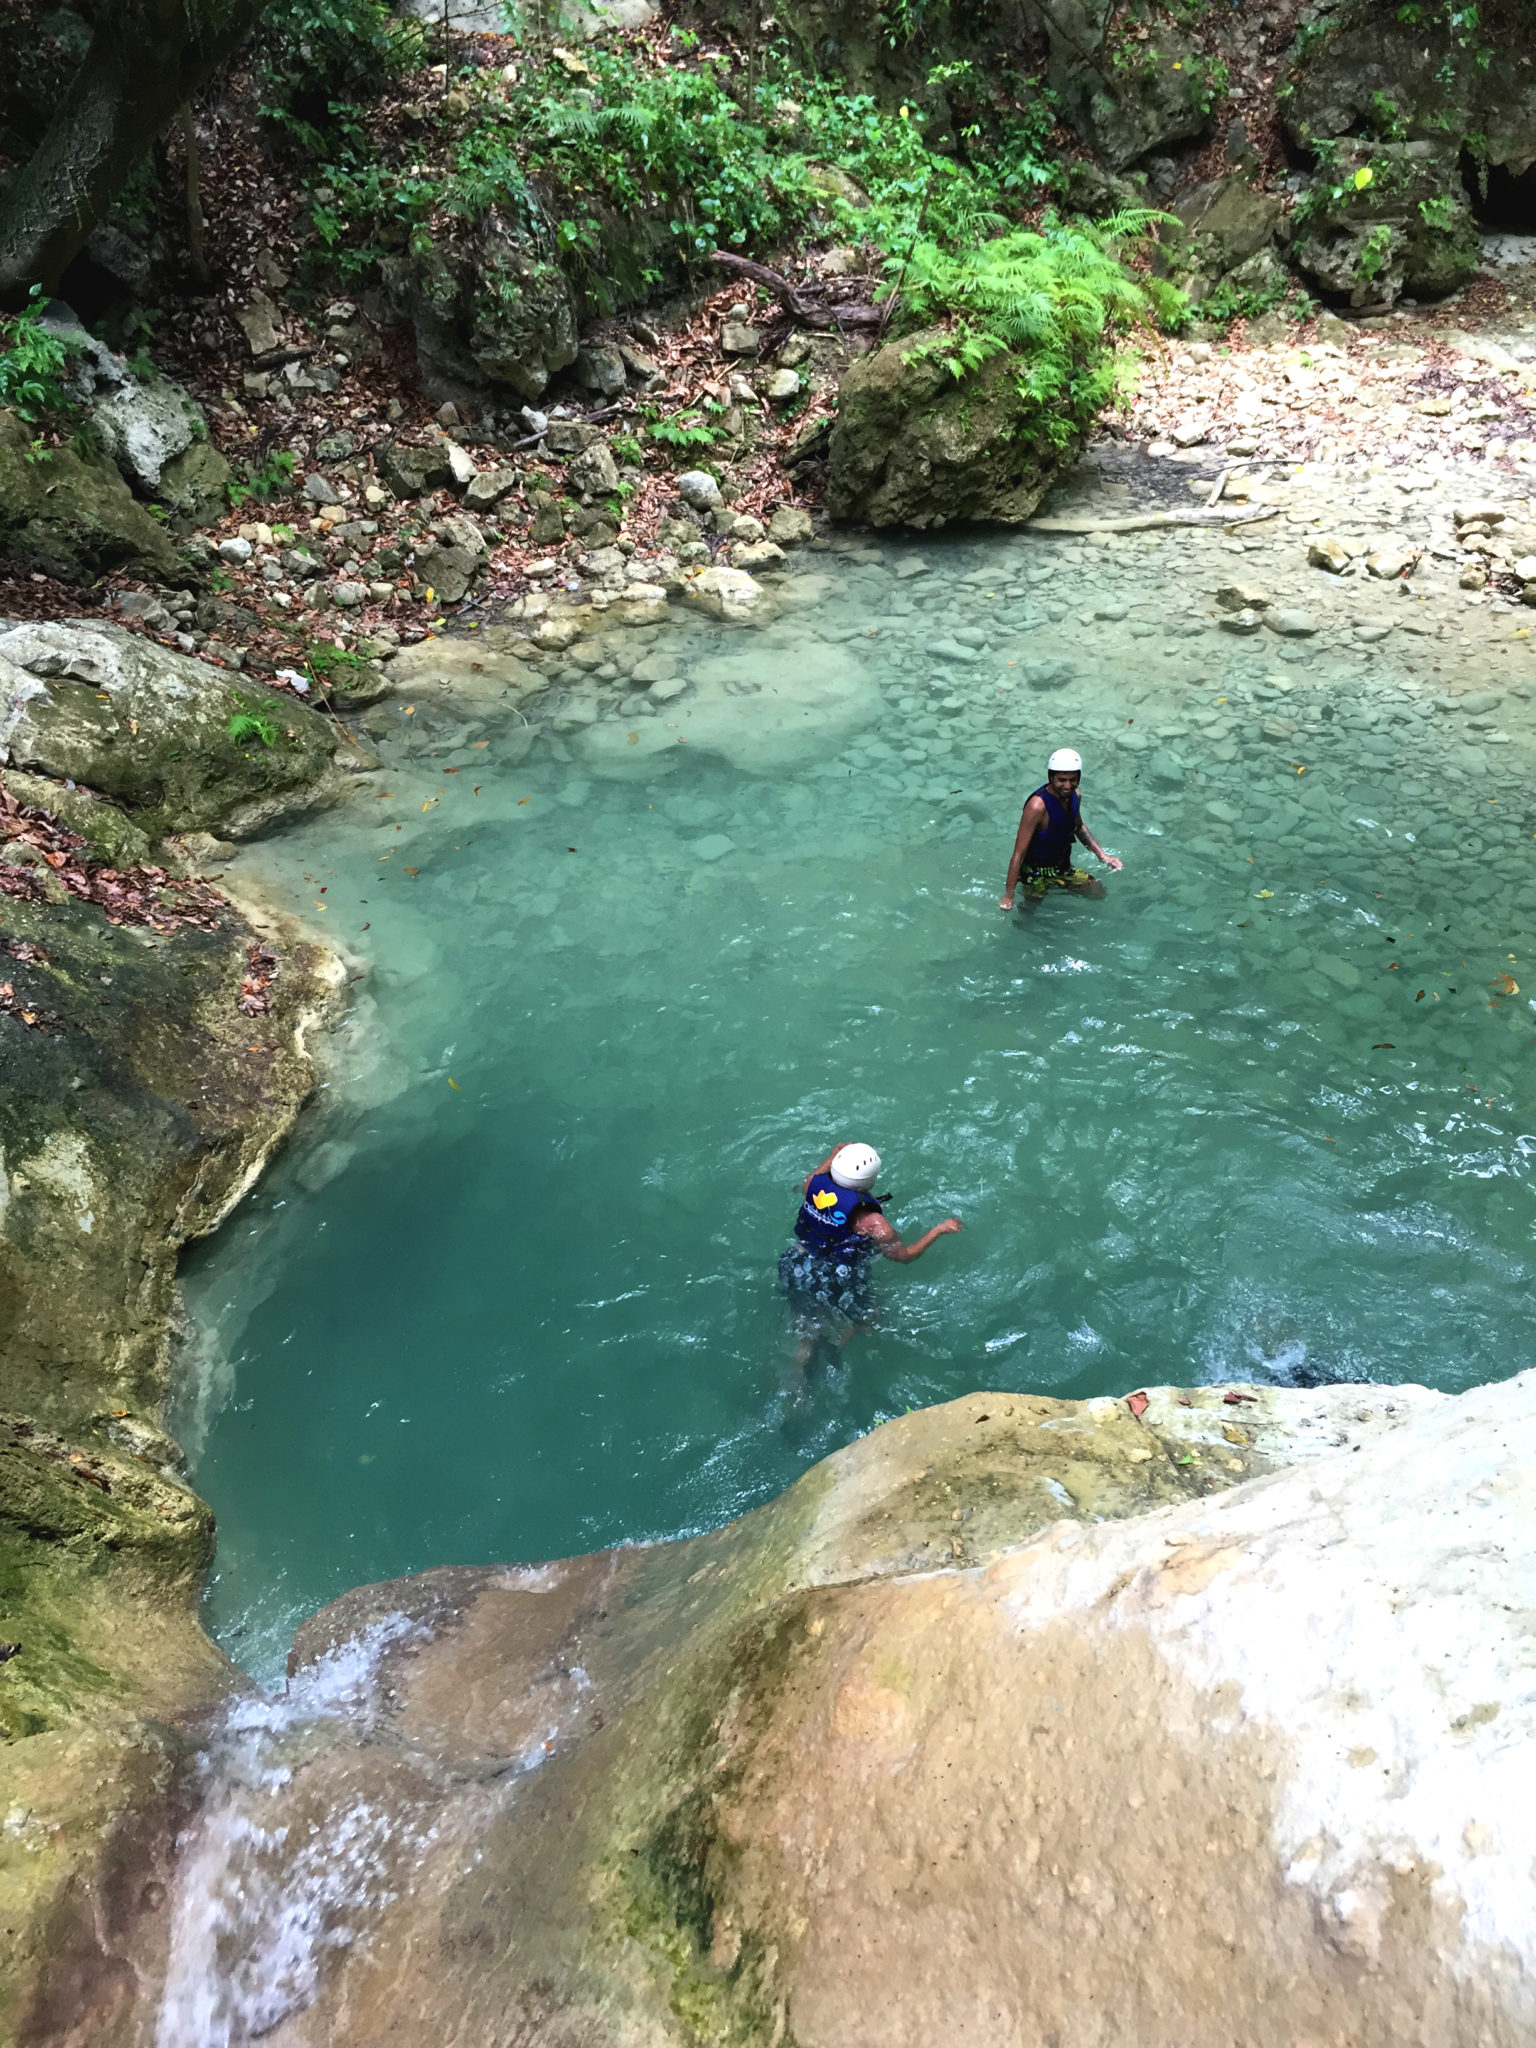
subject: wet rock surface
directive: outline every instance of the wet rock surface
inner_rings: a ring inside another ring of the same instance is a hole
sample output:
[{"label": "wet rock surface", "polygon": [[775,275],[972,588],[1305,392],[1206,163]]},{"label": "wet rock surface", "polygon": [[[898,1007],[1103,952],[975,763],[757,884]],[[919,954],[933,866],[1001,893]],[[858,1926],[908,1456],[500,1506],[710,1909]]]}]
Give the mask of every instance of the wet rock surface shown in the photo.
[{"label": "wet rock surface", "polygon": [[198,1595],[212,1551],[213,1515],[180,1478],[181,1452],[164,1430],[177,1253],[187,1238],[212,1229],[290,1127],[313,1081],[304,1032],[335,995],[340,965],[282,923],[223,909],[215,929],[185,921],[113,923],[97,904],[30,900],[4,897],[0,1053],[0,1727],[7,1826],[0,1847],[0,1893],[8,1932],[0,1995],[17,2038],[66,2039],[89,2004],[101,2039],[118,2039],[134,1999],[123,1950],[163,1896],[172,1858],[174,1807],[165,1806],[183,1750],[172,1726],[245,1685],[198,1625]]},{"label": "wet rock surface", "polygon": [[[287,2044],[495,2038],[510,2022],[529,2040],[920,2042],[979,2026],[1099,2043],[1106,2022],[1153,2045],[1227,2036],[1288,2048],[1307,2023],[1406,2045],[1427,2013],[1448,2044],[1527,2040],[1533,1963],[1510,1795],[1531,1741],[1509,1613],[1528,1597],[1531,1521],[1518,1449],[1536,1394],[1529,1378],[1449,1399],[1417,1389],[1172,1389],[1080,1404],[986,1392],[890,1423],[816,1468],[779,1501],[710,1536],[535,1568],[442,1571],[345,1596],[300,1632],[287,1706],[259,1725],[237,1709],[210,1747],[169,1926],[162,2026],[211,2008],[234,2038],[255,2019]],[[346,1839],[369,1845],[339,1889],[323,1875]],[[309,1865],[280,1848],[309,1830],[325,1851]],[[934,1970],[938,1952],[971,1956],[965,1971]],[[1484,1538],[1468,1557],[1464,1513]]]}]

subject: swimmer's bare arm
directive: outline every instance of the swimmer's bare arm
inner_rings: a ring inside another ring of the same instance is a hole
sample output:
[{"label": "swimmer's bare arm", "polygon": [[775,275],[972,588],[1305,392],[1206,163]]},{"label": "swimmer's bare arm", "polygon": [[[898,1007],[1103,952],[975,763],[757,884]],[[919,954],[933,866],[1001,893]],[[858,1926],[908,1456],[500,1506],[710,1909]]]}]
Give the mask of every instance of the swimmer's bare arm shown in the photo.
[{"label": "swimmer's bare arm", "polygon": [[1118,857],[1107,855],[1080,818],[1075,836],[1094,853],[1100,861],[1113,871],[1120,871],[1123,867],[1123,861]]},{"label": "swimmer's bare arm", "polygon": [[1000,900],[1000,908],[1012,911],[1020,873],[1030,844],[1040,823],[1046,815],[1045,803],[1036,795],[1032,795],[1024,807],[1013,851],[1008,868],[1004,894]]},{"label": "swimmer's bare arm", "polygon": [[883,1216],[875,1212],[868,1212],[858,1218],[854,1226],[856,1232],[872,1240],[881,1254],[897,1262],[908,1263],[920,1257],[940,1236],[959,1232],[963,1227],[959,1219],[949,1218],[929,1230],[910,1245],[906,1244]]}]

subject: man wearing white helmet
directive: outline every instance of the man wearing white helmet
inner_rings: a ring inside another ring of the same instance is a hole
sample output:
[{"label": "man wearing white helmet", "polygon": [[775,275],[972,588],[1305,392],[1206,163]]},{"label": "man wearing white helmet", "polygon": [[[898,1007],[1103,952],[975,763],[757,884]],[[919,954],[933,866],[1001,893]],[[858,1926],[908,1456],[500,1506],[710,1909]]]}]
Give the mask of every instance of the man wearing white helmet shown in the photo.
[{"label": "man wearing white helmet", "polygon": [[1026,896],[1037,904],[1050,886],[1096,888],[1093,878],[1071,866],[1073,844],[1082,842],[1113,872],[1124,866],[1120,858],[1106,854],[1082,822],[1079,789],[1082,767],[1081,756],[1071,748],[1060,748],[1048,759],[1046,783],[1028,798],[1022,815],[999,907],[1011,912],[1021,881]]},{"label": "man wearing white helmet", "polygon": [[803,1312],[799,1363],[807,1363],[815,1343],[815,1311],[822,1308],[847,1319],[849,1326],[837,1339],[842,1344],[874,1313],[869,1286],[869,1263],[876,1253],[903,1264],[919,1258],[938,1237],[962,1230],[959,1219],[948,1218],[908,1245],[883,1216],[882,1201],[871,1192],[882,1167],[879,1155],[868,1145],[846,1144],[836,1148],[805,1180],[802,1203],[794,1224],[796,1243],[782,1253],[779,1264],[780,1285]]}]

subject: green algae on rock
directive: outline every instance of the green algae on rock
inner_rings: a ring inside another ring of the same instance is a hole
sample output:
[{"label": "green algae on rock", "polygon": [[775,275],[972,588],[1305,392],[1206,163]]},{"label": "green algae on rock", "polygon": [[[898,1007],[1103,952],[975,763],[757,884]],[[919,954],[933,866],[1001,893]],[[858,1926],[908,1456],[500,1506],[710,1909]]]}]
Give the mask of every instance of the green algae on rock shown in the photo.
[{"label": "green algae on rock", "polygon": [[256,691],[225,672],[115,625],[79,620],[62,623],[0,625],[0,682],[7,702],[0,714],[0,750],[18,768],[87,785],[150,815],[158,833],[208,829],[247,834],[287,815],[335,800],[345,790],[347,773],[372,767],[372,756],[336,726],[295,700]]},{"label": "green algae on rock", "polygon": [[1039,404],[1022,390],[1014,358],[1003,351],[957,380],[943,361],[949,337],[935,328],[890,342],[854,362],[843,378],[831,441],[826,505],[833,519],[882,527],[906,525],[921,529],[961,520],[1022,524],[1033,514],[1051,484],[1076,453],[1077,443],[1059,449],[1038,438]]},{"label": "green algae on rock", "polygon": [[82,580],[101,570],[126,569],[174,585],[190,585],[194,579],[165,529],[133,495],[112,461],[104,455],[86,458],[67,448],[51,450],[42,460],[33,460],[33,432],[12,411],[0,411],[0,549],[28,557],[69,580]]}]

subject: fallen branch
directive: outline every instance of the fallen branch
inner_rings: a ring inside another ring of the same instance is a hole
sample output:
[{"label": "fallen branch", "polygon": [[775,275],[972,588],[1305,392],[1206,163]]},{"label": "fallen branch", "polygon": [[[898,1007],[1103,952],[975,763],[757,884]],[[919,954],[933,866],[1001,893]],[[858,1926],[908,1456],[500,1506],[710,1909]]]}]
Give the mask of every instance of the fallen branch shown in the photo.
[{"label": "fallen branch", "polygon": [[774,292],[786,312],[801,325],[824,331],[834,328],[878,328],[888,316],[885,308],[863,303],[824,305],[816,303],[797,290],[782,274],[766,266],[717,248],[712,252],[709,260]]},{"label": "fallen branch", "polygon": [[1280,507],[1270,506],[1243,513],[1214,512],[1203,508],[1178,509],[1116,518],[1074,519],[1063,517],[1037,518],[1027,522],[1027,530],[1051,533],[1088,534],[1133,531],[1166,527],[1228,527],[1260,521],[1277,516]]}]

